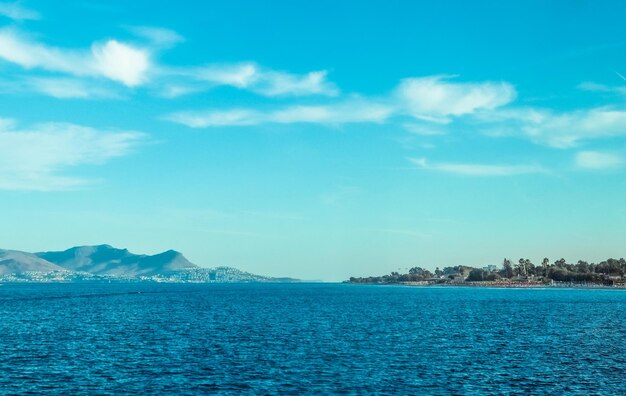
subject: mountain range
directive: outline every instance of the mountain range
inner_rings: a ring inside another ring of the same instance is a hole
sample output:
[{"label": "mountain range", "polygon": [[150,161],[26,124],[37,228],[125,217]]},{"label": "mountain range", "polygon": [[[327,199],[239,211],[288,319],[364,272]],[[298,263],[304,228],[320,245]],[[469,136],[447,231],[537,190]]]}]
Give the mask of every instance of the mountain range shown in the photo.
[{"label": "mountain range", "polygon": [[75,247],[62,251],[56,251],[35,253],[39,258],[62,267],[67,270],[85,272],[97,275],[130,276],[146,276],[165,275],[175,271],[200,268],[196,265],[191,263],[179,252],[171,250],[154,255],[142,255],[130,253],[127,249],[120,249],[107,245],[99,245],[95,246],[85,246]]},{"label": "mountain range", "polygon": [[14,273],[35,272],[48,272],[64,270],[65,269],[51,262],[41,258],[35,254],[13,250],[0,250],[0,275],[5,275]]},{"label": "mountain range", "polygon": [[110,278],[139,279],[153,279],[163,281],[202,282],[272,281],[276,282],[295,281],[288,278],[273,278],[247,273],[231,267],[203,268],[188,261],[180,252],[169,250],[155,255],[135,254],[125,250],[106,245],[78,246],[62,251],[52,251],[33,253],[11,250],[0,250],[0,277],[7,279],[32,280],[62,280]]}]

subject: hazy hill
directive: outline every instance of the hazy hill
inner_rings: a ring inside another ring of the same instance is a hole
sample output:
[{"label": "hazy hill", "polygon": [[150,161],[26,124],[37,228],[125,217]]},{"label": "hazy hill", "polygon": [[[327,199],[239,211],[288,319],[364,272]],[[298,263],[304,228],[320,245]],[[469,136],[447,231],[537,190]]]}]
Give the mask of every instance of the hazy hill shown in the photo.
[{"label": "hazy hill", "polygon": [[75,247],[62,251],[58,251],[35,253],[39,257],[58,265],[68,270],[88,272],[97,275],[134,276],[151,276],[159,274],[167,274],[182,270],[199,268],[194,264],[188,261],[181,253],[171,250],[155,255],[139,255],[131,253],[126,249],[118,249],[108,245],[98,245],[96,246],[83,246]]},{"label": "hazy hill", "polygon": [[65,269],[31,253],[12,250],[0,250],[0,275],[13,274],[18,274],[26,272],[44,272],[61,271]]},{"label": "hazy hill", "polygon": [[120,249],[107,245],[98,245],[94,246],[80,246],[61,251],[42,252],[33,254],[14,250],[0,250],[0,281],[27,281],[44,282],[49,281],[62,282],[111,280],[116,278],[120,280],[144,276],[157,281],[206,283],[245,282],[293,282],[298,280],[287,278],[275,278],[252,274],[230,267],[201,268],[190,262],[179,252],[172,250],[153,255],[134,254],[125,249]]}]

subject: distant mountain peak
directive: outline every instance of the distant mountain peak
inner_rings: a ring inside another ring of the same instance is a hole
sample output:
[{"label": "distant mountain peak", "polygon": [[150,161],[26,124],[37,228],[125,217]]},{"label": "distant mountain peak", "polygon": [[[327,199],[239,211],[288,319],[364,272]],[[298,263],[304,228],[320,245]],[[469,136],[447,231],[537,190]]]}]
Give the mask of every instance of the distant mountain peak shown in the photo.
[{"label": "distant mountain peak", "polygon": [[107,244],[89,246],[77,246],[61,252],[48,252],[36,253],[40,257],[70,270],[87,272],[98,275],[135,276],[150,276],[170,273],[178,270],[198,268],[195,264],[190,262],[179,252],[171,249],[154,255],[140,255],[131,253],[126,249],[119,249]]},{"label": "distant mountain peak", "polygon": [[158,254],[162,255],[181,255],[183,254],[175,250],[171,249],[168,250]]},{"label": "distant mountain peak", "polygon": [[105,244],[99,244],[97,245],[88,245],[76,246],[69,249],[67,250],[92,250],[103,251],[110,250],[121,251],[128,250],[126,249],[122,249],[111,246],[113,245]]},{"label": "distant mountain peak", "polygon": [[172,249],[153,255],[140,255],[131,253],[126,249],[119,249],[107,244],[76,246],[63,251],[52,251],[33,254],[19,251],[0,249],[0,280],[19,281],[73,281],[83,279],[110,280],[116,278],[122,281],[130,279],[159,281],[184,282],[290,282],[298,280],[286,278],[274,278],[248,273],[235,268],[223,266],[212,268],[201,268],[187,260],[181,252]]},{"label": "distant mountain peak", "polygon": [[34,254],[15,250],[8,250],[0,249],[0,275],[11,274],[17,274],[27,272],[38,272],[47,273],[55,271],[61,271],[65,269],[63,268],[42,258],[41,258]]}]

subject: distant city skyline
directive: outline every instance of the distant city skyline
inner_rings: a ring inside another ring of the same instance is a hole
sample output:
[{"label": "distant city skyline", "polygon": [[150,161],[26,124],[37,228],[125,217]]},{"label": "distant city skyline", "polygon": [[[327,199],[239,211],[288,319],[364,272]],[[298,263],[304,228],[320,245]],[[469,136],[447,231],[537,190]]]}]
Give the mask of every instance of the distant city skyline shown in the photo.
[{"label": "distant city skyline", "polygon": [[626,217],[626,44],[622,19],[626,5],[620,2],[407,2],[272,2],[271,6],[255,2],[80,1],[54,2],[29,0],[0,3],[0,210],[2,248],[30,251],[62,250],[72,246],[106,244],[152,254],[173,248],[201,267],[229,266],[260,275],[334,281],[418,266],[430,269],[459,265],[482,267],[524,257],[539,263],[542,258],[593,261],[623,257]]}]

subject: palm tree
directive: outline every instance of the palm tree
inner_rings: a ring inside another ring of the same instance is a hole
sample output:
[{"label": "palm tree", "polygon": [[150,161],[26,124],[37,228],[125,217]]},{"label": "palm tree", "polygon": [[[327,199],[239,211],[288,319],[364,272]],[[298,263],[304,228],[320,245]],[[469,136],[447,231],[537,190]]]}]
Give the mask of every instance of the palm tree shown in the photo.
[{"label": "palm tree", "polygon": [[544,269],[544,276],[547,280],[547,266],[549,263],[549,259],[546,257],[545,257],[542,262],[542,265]]},{"label": "palm tree", "polygon": [[[534,267],[530,259],[525,259],[524,262],[524,268],[526,277],[528,277],[529,273],[529,270],[532,270]],[[534,275],[534,270],[533,273]]]},{"label": "palm tree", "polygon": [[517,264],[516,269],[519,277],[520,275],[521,277],[522,273],[525,273],[525,260],[522,258],[521,257],[518,261],[518,266]]}]

